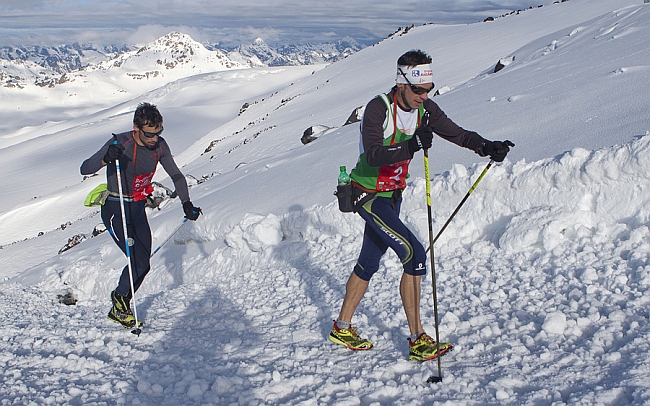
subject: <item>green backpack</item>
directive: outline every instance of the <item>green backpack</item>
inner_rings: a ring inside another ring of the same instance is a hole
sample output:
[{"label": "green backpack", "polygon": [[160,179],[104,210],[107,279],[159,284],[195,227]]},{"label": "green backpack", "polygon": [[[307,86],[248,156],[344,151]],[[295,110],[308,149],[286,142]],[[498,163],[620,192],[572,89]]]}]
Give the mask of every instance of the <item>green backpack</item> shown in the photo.
[{"label": "green backpack", "polygon": [[102,206],[106,199],[109,194],[106,183],[102,183],[93,189],[87,196],[83,204],[87,207]]}]

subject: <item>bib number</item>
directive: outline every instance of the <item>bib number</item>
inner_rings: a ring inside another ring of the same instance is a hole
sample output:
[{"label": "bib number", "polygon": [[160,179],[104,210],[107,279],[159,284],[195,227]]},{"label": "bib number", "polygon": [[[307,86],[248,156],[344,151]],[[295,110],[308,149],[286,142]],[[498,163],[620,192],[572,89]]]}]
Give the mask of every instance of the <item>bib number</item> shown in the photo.
[{"label": "bib number", "polygon": [[151,194],[154,190],[151,181],[154,175],[154,171],[152,173],[140,175],[134,178],[132,190],[133,194],[133,199],[135,202],[145,200],[149,194]]},{"label": "bib number", "polygon": [[408,173],[408,166],[411,160],[407,160],[396,163],[387,165],[380,167],[376,185],[376,189],[378,192],[389,191],[400,189],[404,189],[406,186],[406,177]]}]

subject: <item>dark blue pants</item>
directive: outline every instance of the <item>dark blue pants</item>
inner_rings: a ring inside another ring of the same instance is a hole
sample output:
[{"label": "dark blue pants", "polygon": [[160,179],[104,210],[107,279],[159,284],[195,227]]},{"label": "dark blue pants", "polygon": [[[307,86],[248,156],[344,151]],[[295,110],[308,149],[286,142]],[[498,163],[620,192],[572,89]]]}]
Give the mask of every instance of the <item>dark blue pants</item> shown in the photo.
[{"label": "dark blue pants", "polygon": [[405,226],[399,218],[399,213],[402,200],[401,197],[391,204],[391,198],[383,197],[376,197],[367,203],[357,212],[366,222],[361,252],[357,263],[354,268],[354,272],[359,278],[368,281],[378,269],[381,258],[389,247],[397,254],[401,261],[406,274],[420,276],[426,274],[426,256],[424,248],[413,233]]},{"label": "dark blue pants", "polygon": [[[150,269],[150,261],[152,240],[150,227],[145,211],[146,199],[138,202],[124,202],[128,237],[133,240],[133,245],[129,246],[134,285],[134,291],[137,291]],[[119,198],[109,197],[106,201],[101,210],[102,221],[121,250],[126,254],[120,205]],[[118,295],[129,298],[131,297],[131,289],[128,265],[123,270],[116,291]]]}]

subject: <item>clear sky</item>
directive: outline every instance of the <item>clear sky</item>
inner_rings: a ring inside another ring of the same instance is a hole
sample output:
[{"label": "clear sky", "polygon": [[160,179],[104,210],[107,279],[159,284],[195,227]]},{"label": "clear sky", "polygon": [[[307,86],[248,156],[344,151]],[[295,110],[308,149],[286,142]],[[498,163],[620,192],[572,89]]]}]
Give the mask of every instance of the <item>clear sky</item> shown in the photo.
[{"label": "clear sky", "polygon": [[269,44],[314,43],[334,41],[349,36],[366,45],[377,42],[398,28],[414,24],[433,23],[467,23],[479,21],[489,16],[496,17],[514,10],[551,3],[553,0],[495,0],[489,1],[467,0],[438,0],[412,1],[358,0],[352,1],[276,0],[272,1],[248,0],[229,1],[215,0],[157,0],[146,2],[131,0],[1,0],[0,5],[0,46],[70,44],[74,42],[108,45],[139,44],[151,41],[173,30],[181,31],[201,42],[219,43],[225,47],[251,42],[259,36]]}]

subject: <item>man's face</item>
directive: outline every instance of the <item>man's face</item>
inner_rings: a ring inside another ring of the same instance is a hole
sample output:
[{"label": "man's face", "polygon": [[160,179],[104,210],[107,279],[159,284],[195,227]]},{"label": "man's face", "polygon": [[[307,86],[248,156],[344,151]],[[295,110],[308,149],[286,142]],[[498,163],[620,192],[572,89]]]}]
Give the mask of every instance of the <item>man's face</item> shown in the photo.
[{"label": "man's face", "polygon": [[140,142],[145,146],[150,149],[154,149],[158,141],[158,136],[162,133],[163,129],[162,125],[153,126],[145,124],[140,128],[134,125],[134,129]]},{"label": "man's face", "polygon": [[417,91],[416,93],[409,84],[397,84],[398,89],[401,100],[403,107],[410,109],[417,109],[428,97],[428,92],[425,92],[425,90],[429,91],[433,90],[434,85],[430,83],[426,83],[428,84],[414,85]]}]

